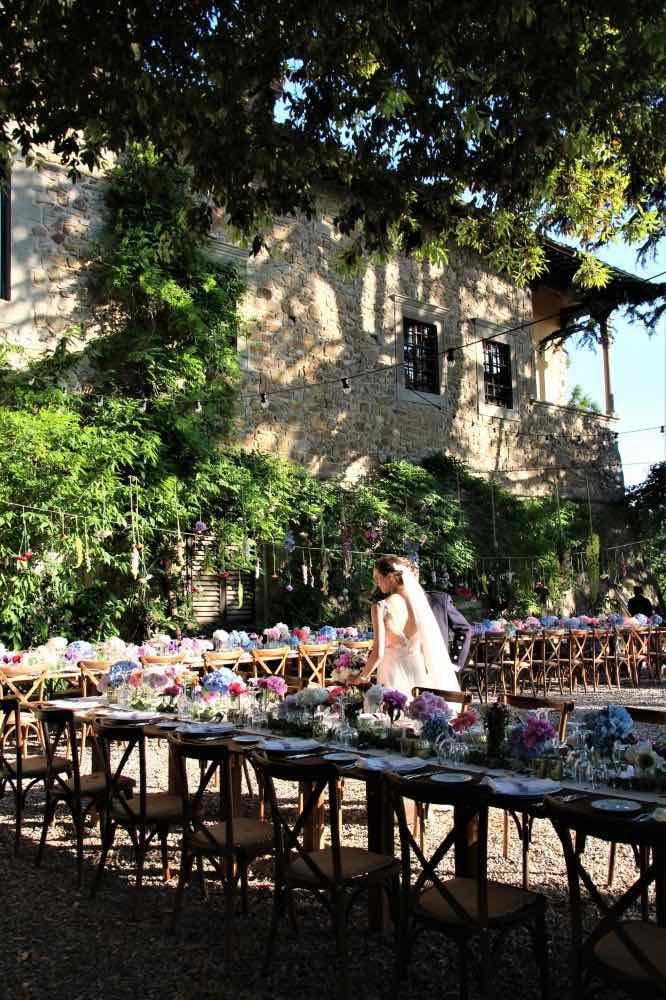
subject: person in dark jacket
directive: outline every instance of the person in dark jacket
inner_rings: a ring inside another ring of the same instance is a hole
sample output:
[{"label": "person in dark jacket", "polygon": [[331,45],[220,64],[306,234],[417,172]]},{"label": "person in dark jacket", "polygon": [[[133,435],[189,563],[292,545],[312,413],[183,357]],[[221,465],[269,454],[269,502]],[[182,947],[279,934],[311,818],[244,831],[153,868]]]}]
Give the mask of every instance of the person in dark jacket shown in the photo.
[{"label": "person in dark jacket", "polygon": [[649,618],[653,613],[653,607],[649,599],[644,596],[643,586],[634,586],[634,596],[628,602],[628,609],[629,613],[632,617],[639,613]]},{"label": "person in dark jacket", "polygon": [[461,638],[462,642],[457,661],[456,668],[459,672],[465,665],[469,656],[473,631],[473,627],[454,605],[451,595],[445,592],[429,592],[427,597],[446,644],[450,646],[449,640],[452,632]]}]

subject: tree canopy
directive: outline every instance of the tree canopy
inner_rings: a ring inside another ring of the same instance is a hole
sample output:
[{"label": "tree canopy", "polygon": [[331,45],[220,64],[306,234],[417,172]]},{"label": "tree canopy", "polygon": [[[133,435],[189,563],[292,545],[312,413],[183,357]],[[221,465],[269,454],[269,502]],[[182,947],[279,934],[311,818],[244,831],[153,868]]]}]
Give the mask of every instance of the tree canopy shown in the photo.
[{"label": "tree canopy", "polygon": [[[3,5],[3,45],[0,54],[0,153],[14,145],[27,155],[50,142],[70,169],[98,163],[104,150],[121,151],[133,140],[146,141],[190,166],[195,187],[227,211],[233,223],[261,244],[261,221],[269,214],[315,211],[321,192],[333,193],[339,208],[336,223],[350,237],[345,252],[350,263],[369,253],[385,254],[396,248],[442,260],[452,242],[483,254],[492,266],[525,283],[546,267],[540,233],[568,237],[591,249],[619,236],[649,252],[666,226],[666,125],[664,95],[666,72],[666,8],[653,0],[509,0],[499,5],[480,0],[388,0],[384,3],[307,4],[299,0],[195,0],[134,0],[130,5],[117,0],[8,0]],[[583,258],[578,281],[597,288],[608,281],[608,270]]]}]

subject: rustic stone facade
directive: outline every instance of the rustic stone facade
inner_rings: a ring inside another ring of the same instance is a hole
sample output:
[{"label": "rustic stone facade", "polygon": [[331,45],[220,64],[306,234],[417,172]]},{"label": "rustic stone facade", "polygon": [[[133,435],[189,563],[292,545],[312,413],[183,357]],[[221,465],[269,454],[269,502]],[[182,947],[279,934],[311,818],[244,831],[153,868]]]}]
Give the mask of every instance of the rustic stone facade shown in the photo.
[{"label": "rustic stone facade", "polygon": [[[375,461],[391,458],[417,459],[440,449],[519,491],[531,494],[551,491],[557,481],[563,495],[586,495],[588,481],[592,498],[606,498],[622,488],[621,467],[610,418],[561,405],[568,395],[565,352],[549,350],[543,358],[534,347],[554,326],[549,322],[497,338],[511,346],[514,408],[505,410],[485,404],[482,338],[533,320],[537,296],[490,271],[480,259],[462,251],[452,253],[446,266],[399,258],[384,265],[370,264],[356,277],[343,277],[336,263],[341,242],[327,216],[310,221],[281,219],[266,236],[267,251],[247,264],[249,291],[245,304],[246,334],[238,348],[245,373],[244,401],[239,431],[247,447],[281,454],[305,465],[313,474],[357,477]],[[438,326],[440,394],[416,395],[404,386],[402,326],[404,317],[420,318]],[[214,241],[220,257],[235,255],[221,222]],[[559,293],[549,291],[542,304],[549,316]],[[446,363],[447,348],[456,347],[454,367]],[[344,394],[341,379],[351,376],[351,393]],[[268,393],[268,409],[261,408],[259,393]],[[377,369],[374,374],[353,378],[360,371]]]},{"label": "rustic stone facade", "polygon": [[[352,278],[341,275],[337,260],[341,243],[328,216],[312,220],[279,219],[266,237],[268,251],[253,259],[233,245],[220,220],[213,234],[212,254],[233,262],[248,275],[248,294],[244,303],[245,327],[237,346],[244,374],[238,433],[246,447],[272,452],[304,464],[313,474],[359,477],[376,461],[391,458],[417,459],[439,449],[525,494],[549,492],[557,480],[563,495],[590,493],[604,499],[621,488],[621,470],[610,418],[561,406],[566,396],[565,354],[551,351],[543,361],[534,350],[547,324],[498,337],[510,346],[514,405],[510,410],[485,404],[482,338],[534,319],[536,309],[552,309],[554,292],[536,295],[494,274],[470,253],[453,252],[445,266],[399,258],[382,265],[372,263]],[[99,325],[86,296],[86,271],[95,237],[103,222],[104,177],[87,173],[74,185],[57,164],[49,160],[41,173],[17,163],[12,175],[12,300],[0,302],[0,329],[12,363],[23,365],[54,346],[66,332],[77,347],[96,334]],[[403,368],[403,317],[436,325],[440,392],[420,396],[405,388]],[[454,366],[446,364],[447,348],[456,347]],[[341,379],[351,377],[351,393],[343,393]],[[260,407],[260,392],[268,392],[269,408]],[[374,374],[353,377],[369,368]]]}]

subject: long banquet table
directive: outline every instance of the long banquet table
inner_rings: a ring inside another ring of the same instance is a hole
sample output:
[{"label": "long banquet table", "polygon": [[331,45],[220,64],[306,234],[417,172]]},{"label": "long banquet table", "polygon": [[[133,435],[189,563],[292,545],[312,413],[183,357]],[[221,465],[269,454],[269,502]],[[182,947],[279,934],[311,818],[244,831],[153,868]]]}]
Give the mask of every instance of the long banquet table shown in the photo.
[{"label": "long banquet table", "polygon": [[[353,767],[338,767],[340,776],[347,780],[361,780],[366,786],[367,844],[369,851],[385,854],[394,854],[394,821],[387,781],[382,780],[385,771],[371,769],[366,763],[370,758],[403,757],[395,751],[375,750],[360,750],[344,747],[359,758]],[[581,808],[595,798],[629,798],[644,804],[646,813],[650,813],[659,803],[654,794],[633,791],[629,793],[614,788],[562,780],[557,794],[575,794],[580,797]],[[510,769],[495,769],[473,764],[444,763],[432,757],[423,761],[423,781],[429,781],[429,775],[444,771],[466,772],[476,781],[503,777],[524,779],[524,775]],[[233,731],[235,735],[257,735],[257,746],[233,743],[233,733],[220,738],[220,742],[232,745],[236,753],[233,783],[236,808],[240,806],[241,763],[244,756],[260,747],[262,740],[271,736],[281,736],[264,729],[241,727]],[[495,792],[491,804],[499,809],[511,811],[540,811],[544,797],[543,791],[532,795],[508,795]],[[455,849],[456,875],[471,874],[476,854],[474,848],[476,836],[474,823],[466,827],[466,836],[457,841]],[[313,810],[305,830],[305,846],[309,851],[323,847],[324,814],[323,805],[317,810]],[[368,909],[369,925],[376,930],[386,926],[389,917],[381,889],[369,892]],[[103,710],[77,705],[77,699],[67,699],[80,723],[90,723],[104,714]],[[144,724],[146,736],[163,740],[170,734],[154,725],[158,720],[173,720],[173,716],[156,716]],[[666,901],[663,897],[663,884],[659,881],[657,910],[660,921],[666,925]],[[639,821],[653,828],[656,824],[666,833],[666,828],[654,818]],[[169,762],[169,788],[175,791],[175,773]],[[331,749],[336,748],[335,741],[321,744]],[[622,822],[627,823],[627,816],[622,816]],[[310,759],[317,759],[316,751]],[[612,823],[612,814],[606,818]]]}]

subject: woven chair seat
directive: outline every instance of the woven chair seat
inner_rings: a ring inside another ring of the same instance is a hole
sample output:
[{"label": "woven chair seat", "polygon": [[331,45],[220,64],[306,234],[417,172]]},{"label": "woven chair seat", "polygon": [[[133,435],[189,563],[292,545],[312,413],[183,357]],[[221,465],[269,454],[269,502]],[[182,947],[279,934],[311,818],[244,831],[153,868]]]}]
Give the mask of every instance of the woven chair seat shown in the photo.
[{"label": "woven chair seat", "polygon": [[[341,847],[341,867],[343,881],[352,881],[375,875],[388,875],[391,869],[398,870],[399,864],[394,857],[371,852],[357,847]],[[311,885],[319,885],[320,881],[303,859],[299,857],[286,868],[286,876],[288,880]],[[308,856],[328,880],[334,879],[332,850],[330,849],[308,852]]]},{"label": "woven chair seat", "polygon": [[[146,817],[149,822],[182,822],[182,801],[179,796],[166,793],[146,793]],[[113,818],[122,822],[127,821],[131,818],[121,803],[114,799],[111,804],[110,812]],[[138,821],[140,813],[140,796],[133,796],[126,800],[127,807],[134,817]]]},{"label": "woven chair seat", "polygon": [[[272,824],[259,820],[238,817],[233,820],[234,838],[233,847],[242,849],[252,853],[253,847],[258,851],[264,850],[273,844],[273,829]],[[226,823],[220,822],[206,826],[207,837],[202,831],[198,831],[189,838],[189,846],[198,851],[214,853],[218,850],[228,849]],[[214,839],[215,844],[211,844],[209,836]]]},{"label": "woven chair seat", "polygon": [[[80,776],[80,786],[81,794],[88,796],[93,795],[95,796],[104,794],[106,790],[106,785],[105,774],[101,772],[94,773]],[[133,787],[135,783],[133,778],[126,776],[122,776],[119,782],[119,787],[129,788]],[[70,778],[65,780],[64,784],[70,792],[74,792],[74,780]]]},{"label": "woven chair seat", "polygon": [[[648,982],[652,980],[652,975],[630,953],[615,931],[611,931],[598,941],[594,948],[594,956],[596,960],[619,975],[628,978]],[[648,922],[622,922],[622,929],[632,941],[657,969],[666,977],[666,929]]]},{"label": "woven chair seat", "polygon": [[[22,773],[24,778],[31,779],[37,777],[45,776],[48,769],[48,760],[46,756],[38,755],[23,757],[22,764]],[[56,756],[53,761],[54,769],[58,774],[69,770],[71,765],[66,757]],[[0,777],[14,774],[13,768],[0,770]]]},{"label": "woven chair seat", "polygon": [[[516,917],[520,913],[538,903],[539,897],[534,893],[508,885],[488,881],[487,885],[488,895],[488,914],[489,922],[499,922]],[[463,926],[463,921],[459,915],[448,903],[435,886],[423,892],[416,908],[417,914],[438,922]],[[478,918],[477,901],[477,880],[470,878],[455,878],[443,883],[444,887],[475,922]]]}]

